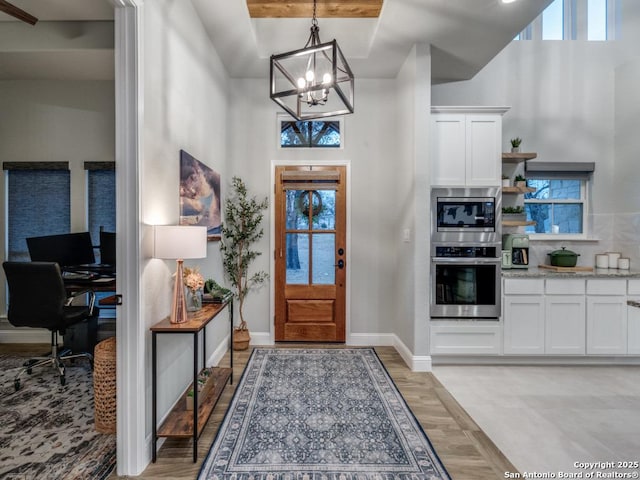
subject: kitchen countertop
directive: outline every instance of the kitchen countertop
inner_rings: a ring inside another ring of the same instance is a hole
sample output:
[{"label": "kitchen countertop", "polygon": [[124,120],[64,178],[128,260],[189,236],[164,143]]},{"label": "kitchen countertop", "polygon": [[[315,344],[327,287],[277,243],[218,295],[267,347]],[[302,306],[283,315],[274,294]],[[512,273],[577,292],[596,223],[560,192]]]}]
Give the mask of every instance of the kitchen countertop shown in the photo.
[{"label": "kitchen countertop", "polygon": [[552,270],[544,269],[540,269],[536,267],[531,267],[527,269],[502,269],[502,277],[507,278],[620,278],[624,279],[631,278],[640,278],[640,271],[630,270],[606,269],[599,269],[595,267],[593,271],[567,272],[556,272]]}]

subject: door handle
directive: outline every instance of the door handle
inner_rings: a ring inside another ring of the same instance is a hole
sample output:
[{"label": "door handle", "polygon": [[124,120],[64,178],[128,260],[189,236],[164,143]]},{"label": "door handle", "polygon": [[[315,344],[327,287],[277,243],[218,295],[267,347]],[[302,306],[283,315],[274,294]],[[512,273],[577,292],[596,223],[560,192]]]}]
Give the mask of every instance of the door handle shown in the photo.
[{"label": "door handle", "polygon": [[334,266],[340,269],[343,269],[344,267],[344,261],[343,259],[339,259],[337,263]]}]

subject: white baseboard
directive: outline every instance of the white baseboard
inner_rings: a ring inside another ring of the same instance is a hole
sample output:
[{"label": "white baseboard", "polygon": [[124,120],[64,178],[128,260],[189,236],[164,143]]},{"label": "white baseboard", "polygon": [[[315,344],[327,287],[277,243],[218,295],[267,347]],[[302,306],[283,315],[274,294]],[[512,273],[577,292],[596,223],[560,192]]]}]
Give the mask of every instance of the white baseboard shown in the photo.
[{"label": "white baseboard", "polygon": [[255,346],[271,346],[275,344],[274,340],[271,338],[271,334],[268,332],[251,332],[250,335],[251,336],[250,345]]},{"label": "white baseboard", "polygon": [[206,362],[207,366],[217,366],[221,361],[226,352],[229,350],[229,342],[230,340],[229,335],[226,335],[217,345],[213,352],[208,358]]},{"label": "white baseboard", "polygon": [[377,334],[357,333],[348,334],[347,345],[352,346],[394,346],[395,340],[395,334]]},{"label": "white baseboard", "polygon": [[432,372],[432,363],[431,356],[415,356],[408,347],[404,344],[400,338],[394,335],[394,343],[393,345],[412,372]]},{"label": "white baseboard", "polygon": [[12,327],[14,328],[0,330],[0,343],[37,343],[50,344],[51,340],[51,334],[47,329],[20,328]]}]

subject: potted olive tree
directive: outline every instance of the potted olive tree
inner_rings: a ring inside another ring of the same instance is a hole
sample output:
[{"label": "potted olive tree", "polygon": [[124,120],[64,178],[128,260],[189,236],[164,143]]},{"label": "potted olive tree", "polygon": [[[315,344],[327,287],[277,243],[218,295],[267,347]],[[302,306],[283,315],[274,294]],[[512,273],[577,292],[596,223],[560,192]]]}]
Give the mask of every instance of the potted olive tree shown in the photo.
[{"label": "potted olive tree", "polygon": [[262,201],[258,201],[255,196],[249,197],[245,183],[238,177],[233,177],[231,193],[226,199],[225,206],[225,219],[222,228],[221,250],[225,275],[231,283],[231,287],[238,302],[238,309],[240,317],[240,322],[233,332],[234,349],[243,350],[249,347],[250,336],[243,311],[245,299],[250,290],[257,288],[267,280],[268,276],[267,272],[261,271],[250,274],[249,269],[251,263],[262,253],[251,249],[252,245],[260,239],[264,233],[261,224],[263,217],[263,211],[269,206],[266,196]]}]

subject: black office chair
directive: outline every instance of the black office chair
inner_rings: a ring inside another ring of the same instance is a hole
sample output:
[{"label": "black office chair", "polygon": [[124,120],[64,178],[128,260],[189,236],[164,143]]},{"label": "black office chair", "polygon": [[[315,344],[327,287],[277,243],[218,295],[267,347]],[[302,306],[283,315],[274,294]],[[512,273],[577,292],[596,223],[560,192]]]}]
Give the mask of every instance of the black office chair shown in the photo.
[{"label": "black office chair", "polygon": [[[7,315],[9,321],[13,326],[22,327],[45,328],[51,331],[51,355],[33,358],[26,362],[14,379],[15,390],[20,388],[20,377],[24,372],[31,373],[33,368],[49,365],[58,370],[61,386],[66,384],[64,360],[86,357],[93,367],[93,356],[88,353],[72,354],[69,349],[59,350],[58,335],[64,335],[67,328],[98,315],[98,309],[94,307],[95,295],[90,291],[75,292],[71,298],[67,296],[59,265],[54,262],[3,262],[3,268],[6,275],[9,292],[9,305]],[[73,299],[82,294],[89,294],[88,305],[71,305]]]}]

